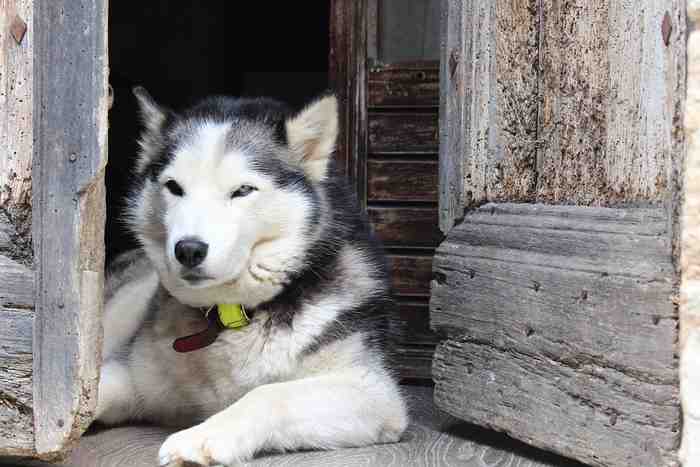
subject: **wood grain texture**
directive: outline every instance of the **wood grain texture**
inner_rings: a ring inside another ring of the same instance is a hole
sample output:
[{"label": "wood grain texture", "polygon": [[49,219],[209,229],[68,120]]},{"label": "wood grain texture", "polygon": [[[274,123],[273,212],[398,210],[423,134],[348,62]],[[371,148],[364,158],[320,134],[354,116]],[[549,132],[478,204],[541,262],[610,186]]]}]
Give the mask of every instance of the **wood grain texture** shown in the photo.
[{"label": "wood grain texture", "polygon": [[[16,260],[20,255],[26,259],[25,264],[31,264],[31,214],[33,129],[32,125],[33,87],[33,77],[32,66],[34,41],[32,24],[34,7],[33,0],[1,0],[0,5],[0,172],[0,211],[4,211],[15,226],[16,234],[14,239]],[[11,34],[11,26],[18,16],[27,24],[28,28],[19,45]]]},{"label": "wood grain texture", "polygon": [[374,113],[369,116],[368,138],[369,144],[368,150],[370,154],[434,154],[438,152],[438,116],[434,113]]},{"label": "wood grain texture", "polygon": [[438,164],[436,160],[384,160],[370,159],[367,164],[367,201],[431,202],[437,202],[438,180]]},{"label": "wood grain texture", "polygon": [[34,16],[35,46],[34,124],[35,138],[33,173],[37,186],[33,193],[35,250],[38,266],[36,301],[37,313],[34,329],[34,415],[37,451],[42,457],[61,454],[89,425],[96,402],[100,342],[104,257],[104,233],[105,213],[104,174],[107,152],[107,2],[103,0],[53,0],[37,2]]},{"label": "wood grain texture", "polygon": [[427,302],[419,302],[399,300],[395,306],[395,313],[390,321],[389,334],[392,340],[397,340],[407,345],[433,347],[440,339],[429,326],[429,308]]},{"label": "wood grain texture", "polygon": [[[575,462],[544,453],[498,434],[467,425],[436,409],[431,400],[431,388],[404,386],[411,412],[412,423],[402,441],[398,443],[326,452],[291,453],[284,455],[262,455],[253,461],[245,464],[245,467],[352,467],[367,466],[402,467],[584,467]],[[84,438],[69,459],[59,466],[66,467],[153,467],[158,448],[169,432],[158,427],[125,427],[91,433]],[[28,463],[23,467],[49,467],[45,464]]]},{"label": "wood grain texture", "polygon": [[681,419],[678,396],[677,312],[672,301],[675,279],[667,217],[662,209],[617,209],[507,204],[483,206],[454,229],[436,252],[431,300],[431,326],[451,336],[436,351],[433,373],[436,383],[436,402],[443,409],[470,422],[503,431],[531,444],[598,466],[675,465]]},{"label": "wood grain texture", "polygon": [[395,295],[408,296],[427,296],[430,292],[430,282],[432,275],[432,256],[422,256],[402,254],[390,254],[388,258],[392,275],[392,291]]},{"label": "wood grain texture", "polygon": [[435,247],[441,242],[443,237],[437,226],[437,209],[432,207],[374,207],[370,206],[367,210],[368,217],[373,230],[386,247]]},{"label": "wood grain texture", "polygon": [[[34,5],[32,0],[0,0],[0,456],[15,455],[32,455],[34,451],[34,423],[32,409],[32,333],[34,298],[34,282],[31,228],[32,160],[33,136],[32,116],[33,94],[33,53],[34,41],[32,24]],[[12,34],[13,24],[28,23],[28,30],[16,40]]]},{"label": "wood grain texture", "polygon": [[0,254],[0,310],[22,310],[30,314],[34,308],[34,272],[26,266]]},{"label": "wood grain texture", "polygon": [[370,108],[420,108],[424,107],[435,108],[439,105],[439,62],[419,62],[414,64],[386,65],[374,65],[370,68],[368,78],[368,104]]},{"label": "wood grain texture", "polygon": [[539,50],[537,41],[538,27],[537,0],[499,0],[491,2],[469,1],[465,20],[466,42],[472,53],[467,58],[464,86],[467,90],[465,105],[467,133],[464,174],[465,203],[469,205],[485,200],[527,200],[533,196],[536,182],[536,172],[538,105],[537,95]]},{"label": "wood grain texture", "polygon": [[0,304],[0,456],[28,456],[34,454],[34,432],[32,394],[32,338],[33,314],[26,311],[10,311]]},{"label": "wood grain texture", "polygon": [[687,5],[687,71],[688,75],[686,103],[684,107],[683,132],[687,140],[687,151],[684,177],[681,194],[684,199],[680,224],[681,256],[680,336],[679,341],[680,353],[680,384],[684,421],[683,426],[682,445],[679,456],[684,466],[700,465],[700,255],[700,0],[688,0]]},{"label": "wood grain texture", "polygon": [[465,43],[467,7],[472,3],[459,0],[441,0],[441,38],[439,134],[439,225],[442,232],[447,234],[456,223],[463,217],[466,197],[464,175],[468,151],[469,151],[467,129],[470,124],[470,114],[466,111],[468,103],[466,85],[470,82],[469,69],[466,65],[471,62],[472,48]]},{"label": "wood grain texture", "polygon": [[366,182],[367,116],[367,0],[348,1],[344,0],[331,0],[330,30],[329,75],[330,83],[338,98],[340,119],[338,141],[336,155],[337,165],[357,192],[363,207],[365,203]]},{"label": "wood grain texture", "polygon": [[390,319],[388,333],[388,338],[390,354],[390,365],[393,370],[398,372],[399,376],[406,380],[417,380],[430,381],[433,353],[440,338],[429,328],[429,310],[427,302],[407,301],[399,299],[395,306],[395,310]]},{"label": "wood grain texture", "polygon": [[[654,0],[632,1],[543,0],[542,14],[542,100],[540,138],[542,145],[539,160],[537,199],[547,201],[600,205],[639,201],[663,201],[676,186],[682,155],[676,143],[681,95],[679,85],[685,79],[677,63],[684,56],[683,47],[677,41],[672,48],[665,45],[661,28],[666,11],[674,14],[679,11],[680,0],[661,2]],[[677,29],[682,26],[674,19]]]}]

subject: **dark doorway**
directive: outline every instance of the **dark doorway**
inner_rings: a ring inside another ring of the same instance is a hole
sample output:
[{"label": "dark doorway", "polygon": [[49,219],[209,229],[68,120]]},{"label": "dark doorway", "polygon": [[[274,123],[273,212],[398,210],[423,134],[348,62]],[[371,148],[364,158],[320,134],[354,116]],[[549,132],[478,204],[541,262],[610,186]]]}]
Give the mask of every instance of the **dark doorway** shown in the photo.
[{"label": "dark doorway", "polygon": [[[330,9],[328,0],[297,2],[256,2],[151,0],[147,2],[110,2],[109,39],[110,83],[114,92],[114,103],[110,112],[109,155],[106,180],[107,200],[106,252],[108,261],[120,252],[135,246],[134,239],[127,235],[119,219],[135,159],[139,127],[136,104],[130,89],[136,85],[144,86],[161,103],[177,110],[207,95],[222,94],[237,96],[266,96],[280,98],[296,108],[328,89],[328,70]],[[247,71],[261,68],[311,70],[307,71]]]}]

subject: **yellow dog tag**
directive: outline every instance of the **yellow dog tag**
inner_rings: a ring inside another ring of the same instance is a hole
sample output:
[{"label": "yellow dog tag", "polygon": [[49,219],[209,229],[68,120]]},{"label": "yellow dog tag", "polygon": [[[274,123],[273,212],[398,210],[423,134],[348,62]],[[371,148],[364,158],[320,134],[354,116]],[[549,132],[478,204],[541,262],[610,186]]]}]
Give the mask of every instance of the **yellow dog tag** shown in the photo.
[{"label": "yellow dog tag", "polygon": [[226,328],[231,329],[235,329],[247,326],[250,321],[243,306],[239,304],[217,304],[219,319],[222,325]]}]

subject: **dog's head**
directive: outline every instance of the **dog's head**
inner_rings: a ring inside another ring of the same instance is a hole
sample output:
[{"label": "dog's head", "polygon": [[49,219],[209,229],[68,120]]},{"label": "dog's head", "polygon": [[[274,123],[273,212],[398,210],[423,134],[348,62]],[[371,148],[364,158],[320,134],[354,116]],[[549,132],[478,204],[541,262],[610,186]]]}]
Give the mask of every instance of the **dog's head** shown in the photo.
[{"label": "dog's head", "polygon": [[144,128],[140,142],[141,149],[136,170],[140,182],[131,199],[128,220],[167,288],[184,302],[194,304],[225,300],[251,303],[265,299],[281,286],[279,277],[299,266],[300,257],[314,235],[314,226],[320,214],[319,186],[328,175],[331,156],[334,151],[338,130],[337,101],[331,96],[320,98],[298,113],[292,113],[280,102],[264,99],[211,98],[184,112],[177,114],[157,104],[143,88],[136,88],[134,92],[140,105]]}]

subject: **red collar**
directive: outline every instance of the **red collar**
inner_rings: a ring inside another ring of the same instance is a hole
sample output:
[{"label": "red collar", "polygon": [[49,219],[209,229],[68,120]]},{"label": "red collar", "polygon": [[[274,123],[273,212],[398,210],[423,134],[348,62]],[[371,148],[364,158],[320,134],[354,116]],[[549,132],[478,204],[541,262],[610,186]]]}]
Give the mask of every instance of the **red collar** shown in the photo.
[{"label": "red collar", "polygon": [[173,343],[173,349],[179,353],[186,353],[198,350],[206,347],[212,344],[217,338],[221,331],[225,329],[219,318],[218,307],[214,307],[207,314],[208,327],[200,332],[176,339]]}]

